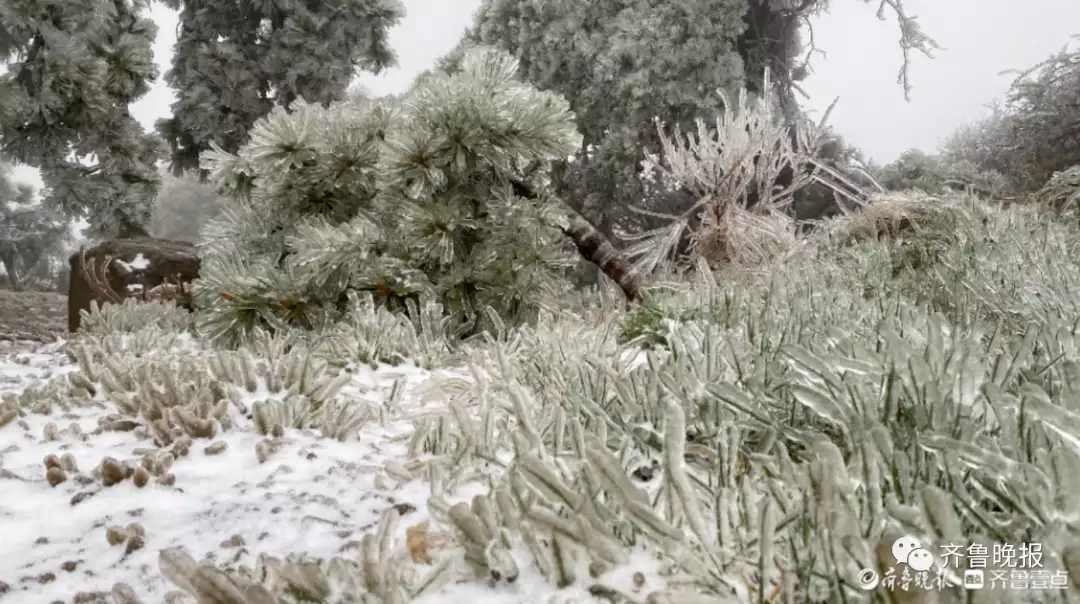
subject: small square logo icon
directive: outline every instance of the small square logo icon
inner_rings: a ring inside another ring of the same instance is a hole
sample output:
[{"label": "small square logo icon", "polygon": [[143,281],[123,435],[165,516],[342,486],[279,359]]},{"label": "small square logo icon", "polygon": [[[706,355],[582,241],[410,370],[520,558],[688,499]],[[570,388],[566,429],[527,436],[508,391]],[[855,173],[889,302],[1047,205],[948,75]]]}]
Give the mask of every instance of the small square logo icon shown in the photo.
[{"label": "small square logo icon", "polygon": [[967,589],[984,589],[985,581],[984,571],[981,569],[967,569],[964,573],[964,587]]}]

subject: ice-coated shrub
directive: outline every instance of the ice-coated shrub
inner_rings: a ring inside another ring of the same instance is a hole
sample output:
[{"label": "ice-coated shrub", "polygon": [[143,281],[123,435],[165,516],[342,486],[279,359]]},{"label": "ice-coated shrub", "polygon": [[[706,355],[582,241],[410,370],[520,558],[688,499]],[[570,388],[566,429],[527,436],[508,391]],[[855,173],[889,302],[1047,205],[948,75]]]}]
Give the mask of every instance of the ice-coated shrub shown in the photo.
[{"label": "ice-coated shrub", "polygon": [[475,49],[464,59],[460,73],[431,75],[400,99],[335,103],[326,108],[297,101],[289,111],[276,110],[253,126],[251,140],[235,154],[213,151],[202,158],[213,180],[231,199],[222,214],[204,227],[201,278],[196,284],[201,329],[212,340],[233,344],[254,327],[276,331],[298,328],[316,330],[341,320],[350,294],[369,293],[380,305],[397,312],[429,298],[439,303],[451,321],[445,328],[464,336],[487,328],[485,308],[492,308],[508,323],[535,321],[538,311],[555,305],[567,286],[558,273],[570,262],[568,242],[558,227],[564,217],[550,204],[517,196],[512,187],[517,182],[542,182],[546,163],[570,155],[581,141],[565,99],[521,83],[516,77],[517,61],[499,50]]}]

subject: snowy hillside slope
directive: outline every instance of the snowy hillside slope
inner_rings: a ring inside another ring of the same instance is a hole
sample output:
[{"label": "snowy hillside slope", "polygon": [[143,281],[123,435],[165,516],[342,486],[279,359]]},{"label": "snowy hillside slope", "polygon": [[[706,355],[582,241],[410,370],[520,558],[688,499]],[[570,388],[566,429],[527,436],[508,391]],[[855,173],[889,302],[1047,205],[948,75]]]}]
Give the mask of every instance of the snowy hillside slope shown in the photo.
[{"label": "snowy hillside slope", "polygon": [[[462,557],[434,527],[427,534],[430,563],[407,551],[406,533],[421,534],[430,516],[426,505],[431,486],[420,479],[401,483],[387,478],[384,467],[408,463],[407,442],[414,427],[407,415],[424,411],[422,392],[431,387],[430,372],[411,367],[358,368],[340,395],[358,404],[367,403],[383,410],[387,420],[362,425],[357,441],[342,442],[322,437],[314,430],[290,430],[275,442],[275,451],[263,462],[256,451],[265,438],[254,430],[251,419],[237,416],[235,428],[208,439],[195,439],[167,470],[176,482],[167,485],[154,478],[141,488],[130,478],[107,487],[91,473],[107,458],[136,465],[151,446],[126,425],[114,425],[116,408],[106,405],[0,419],[0,595],[1,604],[38,604],[50,602],[104,602],[116,583],[126,583],[143,602],[184,602],[165,598],[175,588],[159,572],[159,551],[180,546],[197,559],[209,559],[226,565],[255,567],[260,553],[281,557],[297,551],[320,557],[356,555],[363,535],[374,532],[383,512],[392,507],[400,513],[394,562],[419,575]],[[555,591],[534,569],[525,568],[513,583],[482,577],[471,583],[451,585],[415,602],[525,603],[544,602],[550,597],[590,599],[581,586]],[[16,393],[78,369],[62,352],[63,343],[7,355],[0,363],[0,393]],[[652,561],[642,555],[629,566],[612,571],[606,581],[622,590],[635,591],[635,579],[652,588],[661,584]],[[77,469],[63,482],[51,487],[46,477],[46,458],[71,456]],[[485,487],[465,485],[448,502],[467,501]],[[404,385],[398,406],[386,408],[389,392],[399,380]],[[248,393],[244,404],[267,398],[267,392]]]}]

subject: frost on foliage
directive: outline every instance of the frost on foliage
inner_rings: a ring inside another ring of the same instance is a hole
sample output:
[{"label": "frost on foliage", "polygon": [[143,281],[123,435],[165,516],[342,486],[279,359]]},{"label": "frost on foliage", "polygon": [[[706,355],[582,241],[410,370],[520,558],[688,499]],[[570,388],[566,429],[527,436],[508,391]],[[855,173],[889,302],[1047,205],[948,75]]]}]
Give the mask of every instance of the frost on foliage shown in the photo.
[{"label": "frost on foliage", "polygon": [[[820,124],[788,124],[777,112],[772,97],[752,98],[743,87],[735,104],[719,89],[723,108],[712,125],[700,118],[696,121],[696,131],[685,133],[678,127],[669,135],[658,118],[656,125],[664,157],[649,153],[643,165],[650,180],[664,183],[673,188],[682,187],[694,195],[696,203],[678,215],[667,216],[671,225],[631,237],[638,240],[626,253],[637,258],[640,270],[651,271],[670,259],[691,224],[699,223],[691,235],[693,257],[704,259],[715,266],[731,262],[759,264],[780,253],[794,243],[794,221],[781,211],[791,203],[794,193],[811,182],[809,167],[825,139],[824,118]],[[790,183],[780,186],[781,175],[789,170],[795,175]],[[770,90],[767,72],[763,89]]]},{"label": "frost on foliage", "polygon": [[223,570],[209,562],[199,563],[181,548],[163,549],[159,557],[159,567],[163,575],[179,588],[199,601],[220,604],[293,604],[301,602],[317,602],[323,604],[365,603],[370,604],[404,604],[444,586],[448,579],[448,565],[439,565],[420,575],[414,566],[406,564],[401,558],[408,554],[398,553],[394,537],[399,518],[398,514],[392,507],[383,516],[375,531],[364,536],[360,546],[358,559],[339,557],[323,560],[300,555],[291,555],[283,559],[260,554],[256,568],[242,566],[235,570]]},{"label": "frost on foliage", "polygon": [[412,361],[425,368],[431,368],[449,359],[451,354],[450,341],[454,335],[449,319],[440,303],[430,298],[419,301],[407,300],[405,313],[396,313],[376,304],[372,295],[367,292],[349,294],[349,307],[343,319],[325,331],[316,346],[317,354],[334,364],[353,363],[376,365],[380,363],[395,364]]},{"label": "frost on foliage", "polygon": [[1074,166],[1055,173],[1049,180],[1036,194],[1036,200],[1060,213],[1069,210],[1075,211],[1080,205],[1080,166]]},{"label": "frost on foliage", "polygon": [[[1068,529],[1080,511],[1080,334],[1070,312],[1080,279],[1071,261],[1077,226],[1016,207],[1001,215],[965,210],[944,199],[934,213],[923,207],[907,213],[919,223],[881,237],[852,235],[868,224],[833,224],[834,234],[850,229],[842,247],[827,235],[772,271],[727,277],[703,267],[667,290],[660,309],[636,309],[589,317],[545,313],[539,326],[507,327],[453,349],[468,373],[434,375],[417,393],[423,404],[408,417],[416,428],[404,443],[409,456],[386,463],[374,482],[381,490],[421,479],[432,487],[427,506],[436,530],[453,538],[433,566],[403,564],[401,547],[391,541],[396,511],[365,536],[358,557],[314,561],[298,552],[280,559],[263,556],[255,569],[214,567],[173,549],[162,554],[162,572],[180,589],[204,602],[406,602],[476,578],[502,584],[542,575],[558,598],[575,588],[615,602],[856,601],[866,595],[854,584],[860,568],[894,567],[887,548],[898,535],[912,535],[932,551],[946,544],[1041,543],[1046,569],[1080,569],[1080,545]],[[78,342],[71,349],[83,371],[63,380],[84,404],[112,404],[143,423],[149,437],[183,439],[191,428],[217,430],[239,420],[238,393],[267,393],[251,412],[266,455],[286,426],[320,428],[329,436],[345,439],[361,422],[401,411],[397,389],[384,409],[344,404],[338,367],[367,358],[429,353],[431,363],[453,363],[433,334],[446,332],[435,304],[407,314],[417,336],[358,296],[356,325],[329,334],[330,345],[303,335],[269,337],[257,330],[235,351],[176,352],[169,360]],[[889,268],[903,247],[889,237],[940,246],[934,270],[910,268],[904,279],[963,283],[964,291],[944,300],[914,296]],[[635,313],[648,314],[641,322],[658,345],[645,349],[620,334]],[[645,556],[657,564],[659,577],[644,583],[618,577]],[[14,396],[0,410],[0,420],[12,421],[28,407]],[[404,342],[381,344],[373,330],[392,325]],[[952,231],[945,241],[931,228],[945,213]],[[657,329],[652,317],[658,310],[678,318]],[[1028,253],[1036,240],[1047,257]],[[979,271],[970,271],[969,254],[976,254]]]},{"label": "frost on foliage", "polygon": [[[205,351],[201,354],[146,358],[129,354],[106,354],[92,342],[75,342],[69,352],[78,362],[81,371],[67,375],[74,393],[86,400],[101,399],[115,405],[120,415],[137,420],[140,432],[163,447],[182,437],[209,438],[234,426],[241,417],[254,413],[256,429],[265,435],[287,428],[320,428],[326,436],[342,440],[351,437],[370,412],[364,405],[340,403],[336,396],[351,377],[349,373],[332,368],[303,345],[295,344],[286,350],[270,350],[264,340],[263,353],[259,359],[248,349],[233,351]],[[247,409],[244,397],[263,392],[266,396]]]},{"label": "frost on foliage", "polygon": [[[1076,327],[1033,307],[1030,322],[1011,339],[952,323],[943,315],[902,299],[883,302],[863,296],[861,275],[795,266],[786,274],[732,282],[709,278],[672,296],[672,308],[696,309],[697,315],[665,332],[665,347],[648,351],[616,344],[599,328],[582,334],[575,318],[555,318],[542,331],[527,329],[474,354],[473,383],[444,382],[445,413],[421,419],[412,445],[415,461],[386,469],[394,481],[426,476],[433,480],[432,517],[452,527],[467,562],[493,577],[536,567],[556,586],[591,580],[577,571],[618,566],[635,547],[651,550],[671,565],[670,590],[685,584],[720,598],[740,588],[790,596],[796,601],[829,601],[859,593],[853,582],[859,569],[878,565],[882,544],[908,533],[932,548],[951,543],[1043,542],[1048,569],[1067,564],[1072,540],[1059,530],[1080,512],[1074,480],[1080,463],[1080,416],[1072,410],[1080,390]],[[492,490],[467,503],[445,503],[461,475],[491,476]],[[978,229],[997,229],[997,224],[959,215],[957,246],[980,240]],[[494,462],[507,467],[505,474],[491,472]]]},{"label": "frost on foliage", "polygon": [[152,327],[156,327],[166,332],[185,332],[193,325],[191,313],[171,302],[156,300],[144,301],[129,297],[121,303],[100,305],[95,301],[91,301],[91,309],[82,311],[82,317],[79,333],[102,335],[133,332]]},{"label": "frost on foliage", "polygon": [[[628,562],[633,549],[646,540],[675,559],[694,565],[694,542],[711,546],[715,539],[707,527],[699,492],[692,485],[678,446],[662,459],[666,478],[662,489],[671,494],[672,508],[658,511],[651,504],[653,495],[629,478],[623,460],[646,461],[628,442],[612,453],[605,438],[606,430],[591,427],[598,435],[586,430],[584,417],[561,407],[541,407],[521,388],[510,385],[487,391],[480,375],[475,387],[463,389],[447,384],[453,396],[441,429],[430,424],[419,426],[413,442],[424,441],[423,452],[438,455],[414,471],[430,475],[435,493],[428,505],[433,517],[452,526],[467,561],[494,579],[513,580],[525,566],[535,567],[556,586],[563,587],[582,581],[616,592],[631,586],[602,585],[596,578]],[[447,504],[441,493],[450,493],[463,468],[459,460],[475,455],[478,460],[495,458],[514,451],[515,461],[489,494],[474,497],[471,503]],[[676,408],[664,407],[671,418],[669,432],[684,434]],[[387,468],[388,474],[407,481],[411,475],[406,468]],[[692,537],[683,532],[683,525],[690,526]]]},{"label": "frost on foliage", "polygon": [[538,311],[553,305],[566,287],[556,272],[568,265],[568,252],[555,209],[515,197],[510,184],[529,166],[564,159],[580,142],[566,100],[516,81],[517,61],[499,50],[475,49],[465,58],[460,73],[427,77],[403,98],[360,103],[338,103],[326,108],[297,101],[289,111],[276,110],[253,126],[250,142],[234,155],[218,150],[204,154],[203,163],[214,181],[233,197],[230,207],[205,229],[201,278],[196,284],[202,328],[209,339],[232,344],[256,327],[279,332],[295,327],[316,330],[341,320],[349,293],[366,292],[387,309],[403,313],[410,304],[434,298],[452,320],[450,327],[461,336],[483,329],[488,306],[513,323],[534,320]]}]

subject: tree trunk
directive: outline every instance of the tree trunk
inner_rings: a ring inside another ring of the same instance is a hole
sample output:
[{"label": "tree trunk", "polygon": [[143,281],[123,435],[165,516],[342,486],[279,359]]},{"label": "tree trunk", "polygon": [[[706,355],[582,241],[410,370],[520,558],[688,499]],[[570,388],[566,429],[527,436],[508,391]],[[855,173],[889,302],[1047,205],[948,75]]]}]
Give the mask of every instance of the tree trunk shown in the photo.
[{"label": "tree trunk", "polygon": [[18,274],[17,257],[11,253],[4,253],[0,255],[0,262],[6,271],[9,287],[13,291],[19,291],[21,287],[21,281]]},{"label": "tree trunk", "polygon": [[[610,242],[605,236],[578,212],[561,200],[553,199],[567,214],[570,220],[568,226],[561,230],[574,243],[580,255],[586,260],[597,266],[601,272],[618,285],[628,300],[635,302],[642,302],[641,290],[642,284],[641,276],[632,268],[630,263]],[[525,199],[540,200],[540,194],[528,184],[522,181],[515,180],[511,183],[515,194]]]},{"label": "tree trunk", "polygon": [[118,230],[116,238],[121,239],[147,238],[151,236],[145,226],[141,224],[126,214],[120,214],[118,217]]},{"label": "tree trunk", "polygon": [[[69,256],[68,317],[68,332],[76,332],[81,325],[81,311],[90,309],[93,300],[100,304],[121,302],[132,295],[149,296],[160,286],[182,286],[198,278],[201,262],[195,245],[189,242],[150,238],[109,239],[89,248],[84,247]],[[177,305],[193,311],[192,305],[181,288],[179,295],[171,298]],[[138,267],[130,266],[137,257],[147,261]],[[113,260],[121,260],[128,264],[128,269]]]},{"label": "tree trunk", "polygon": [[570,224],[562,230],[574,243],[581,256],[598,267],[600,271],[618,285],[629,301],[641,302],[641,278],[628,261],[610,242],[604,235],[576,211],[562,203],[570,219]]}]

